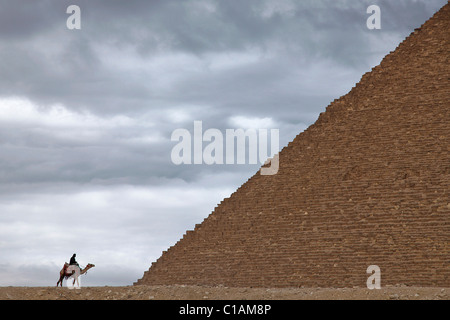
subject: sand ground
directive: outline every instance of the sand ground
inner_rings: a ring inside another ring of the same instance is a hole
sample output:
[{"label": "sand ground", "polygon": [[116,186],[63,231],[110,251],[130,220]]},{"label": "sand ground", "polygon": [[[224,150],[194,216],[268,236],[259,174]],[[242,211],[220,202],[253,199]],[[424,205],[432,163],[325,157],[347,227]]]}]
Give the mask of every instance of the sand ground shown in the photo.
[{"label": "sand ground", "polygon": [[215,287],[203,286],[172,285],[168,286],[129,286],[111,287],[107,286],[101,287],[83,287],[79,289],[70,289],[65,286],[61,287],[0,287],[0,300],[449,300],[448,295],[450,288],[426,287],[388,286],[378,289],[370,290],[366,288],[247,288],[238,288],[219,286]]}]

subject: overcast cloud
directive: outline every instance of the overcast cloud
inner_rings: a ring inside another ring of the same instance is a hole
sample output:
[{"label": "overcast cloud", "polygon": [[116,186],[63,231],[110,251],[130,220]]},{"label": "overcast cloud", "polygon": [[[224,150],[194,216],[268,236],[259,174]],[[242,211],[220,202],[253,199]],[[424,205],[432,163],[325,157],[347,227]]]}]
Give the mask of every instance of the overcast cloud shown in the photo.
[{"label": "overcast cloud", "polygon": [[[172,148],[171,133],[179,127],[193,132],[193,120],[202,120],[204,129],[275,128],[280,130],[280,149],[315,121],[331,101],[347,93],[363,74],[376,65],[411,32],[422,24],[448,1],[442,0],[422,0],[370,1],[220,0],[40,1],[0,0],[0,285],[55,285],[63,263],[76,251],[79,264],[93,263],[97,266],[82,279],[82,285],[132,285],[159,255],[182,237],[184,232],[203,220],[223,198],[228,196],[259,169],[259,165],[173,165],[170,156]],[[81,7],[81,30],[68,30],[66,9],[71,3]],[[381,30],[368,30],[366,9],[372,3],[381,7]]]}]

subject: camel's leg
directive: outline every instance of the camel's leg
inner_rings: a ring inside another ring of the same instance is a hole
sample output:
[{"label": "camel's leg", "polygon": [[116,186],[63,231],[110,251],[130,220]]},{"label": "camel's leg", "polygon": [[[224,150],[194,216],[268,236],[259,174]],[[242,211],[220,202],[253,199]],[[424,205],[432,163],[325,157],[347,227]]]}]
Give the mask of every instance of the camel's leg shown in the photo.
[{"label": "camel's leg", "polygon": [[[80,287],[78,277],[74,277],[73,283],[73,287],[76,289],[80,289]],[[75,281],[77,284],[77,286],[75,286]]]},{"label": "camel's leg", "polygon": [[61,287],[62,287],[62,283],[64,276],[63,274],[62,277],[61,275],[58,281],[56,286],[58,287],[59,283],[61,283]]}]

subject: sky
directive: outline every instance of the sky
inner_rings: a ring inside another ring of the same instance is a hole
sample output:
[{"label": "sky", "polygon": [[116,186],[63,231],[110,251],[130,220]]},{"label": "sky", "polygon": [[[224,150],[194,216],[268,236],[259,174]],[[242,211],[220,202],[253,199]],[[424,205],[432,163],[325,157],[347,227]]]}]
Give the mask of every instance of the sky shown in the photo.
[{"label": "sky", "polygon": [[[227,197],[259,170],[260,164],[174,164],[170,154],[177,143],[170,138],[174,130],[181,128],[193,133],[194,121],[202,121],[203,130],[214,128],[225,134],[226,129],[279,129],[279,150],[312,124],[331,101],[349,92],[362,75],[376,65],[406,37],[446,4],[447,0],[221,0],[130,0],[126,1],[72,0],[0,0],[0,286],[54,286],[61,268],[75,252],[81,266],[92,263],[97,266],[80,279],[83,286],[108,286],[131,285],[171,246],[206,218],[223,198]],[[373,4],[380,7],[381,29],[368,29],[366,22],[371,15],[366,9]],[[80,29],[69,29],[66,22],[72,15],[65,10],[71,5],[80,6]]]}]

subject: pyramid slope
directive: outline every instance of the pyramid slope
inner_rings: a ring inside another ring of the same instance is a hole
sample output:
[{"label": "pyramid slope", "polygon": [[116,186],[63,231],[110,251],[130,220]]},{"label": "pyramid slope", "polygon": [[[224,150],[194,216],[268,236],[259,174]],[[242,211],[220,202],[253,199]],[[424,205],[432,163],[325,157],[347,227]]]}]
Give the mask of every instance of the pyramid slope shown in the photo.
[{"label": "pyramid slope", "polygon": [[346,95],[331,103],[315,123],[299,135],[280,152],[280,170],[275,176],[261,176],[258,172],[228,198],[224,199],[206,219],[165,252],[136,284],[181,284],[271,287],[307,286],[314,287],[342,287],[365,286],[367,278],[366,270],[369,265],[377,265],[381,268],[382,284],[400,284],[424,286],[450,286],[449,246],[450,240],[450,56],[450,7],[448,3],[420,28],[416,30],[377,66],[363,76],[358,84]]}]

